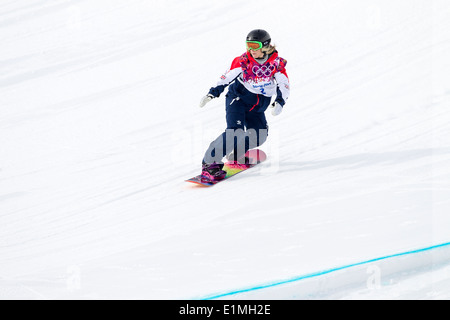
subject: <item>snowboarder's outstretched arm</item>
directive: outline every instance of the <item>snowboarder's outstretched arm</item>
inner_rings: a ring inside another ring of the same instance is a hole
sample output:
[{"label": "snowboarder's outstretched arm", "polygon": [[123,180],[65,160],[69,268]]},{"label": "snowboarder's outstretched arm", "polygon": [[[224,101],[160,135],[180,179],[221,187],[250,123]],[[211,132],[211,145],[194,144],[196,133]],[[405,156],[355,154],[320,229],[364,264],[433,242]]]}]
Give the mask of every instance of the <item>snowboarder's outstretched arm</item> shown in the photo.
[{"label": "snowboarder's outstretched arm", "polygon": [[215,87],[210,88],[209,93],[203,97],[200,103],[200,107],[204,107],[208,102],[215,98],[219,97],[220,95],[230,83],[231,83],[242,73],[242,69],[239,62],[239,56],[233,60],[230,69],[221,76]]},{"label": "snowboarder's outstretched arm", "polygon": [[289,78],[288,77],[285,69],[283,65],[283,69],[275,74],[274,77],[277,83],[277,95],[275,100],[272,104],[271,106],[272,110],[272,115],[276,116],[280,114],[281,113],[286,102],[290,94]]}]

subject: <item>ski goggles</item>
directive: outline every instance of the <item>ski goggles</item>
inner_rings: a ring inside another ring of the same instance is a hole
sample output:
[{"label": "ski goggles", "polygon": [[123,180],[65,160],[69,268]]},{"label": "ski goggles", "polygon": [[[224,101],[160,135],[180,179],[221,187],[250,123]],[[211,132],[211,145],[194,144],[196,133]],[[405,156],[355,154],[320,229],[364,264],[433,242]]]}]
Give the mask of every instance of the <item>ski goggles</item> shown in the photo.
[{"label": "ski goggles", "polygon": [[263,46],[262,42],[256,41],[246,41],[247,49],[248,50],[252,50],[256,51],[261,49]]}]

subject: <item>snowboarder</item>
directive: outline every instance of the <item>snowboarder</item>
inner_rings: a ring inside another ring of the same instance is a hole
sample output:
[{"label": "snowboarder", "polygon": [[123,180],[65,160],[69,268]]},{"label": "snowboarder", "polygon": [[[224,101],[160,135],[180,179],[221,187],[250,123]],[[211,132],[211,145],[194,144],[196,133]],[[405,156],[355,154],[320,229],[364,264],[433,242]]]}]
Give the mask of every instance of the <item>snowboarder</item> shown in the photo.
[{"label": "snowboarder", "polygon": [[[230,69],[222,75],[216,86],[211,88],[208,94],[201,99],[200,107],[203,107],[214,98],[218,98],[228,85],[226,97],[226,117],[227,127],[225,131],[211,143],[204,156],[202,163],[202,175],[212,180],[223,180],[226,174],[223,168],[224,164],[222,160],[226,156],[229,161],[246,161],[241,159],[249,149],[255,148],[261,145],[266,141],[268,133],[267,121],[264,113],[270,104],[274,116],[279,115],[282,111],[290,92],[289,81],[285,68],[287,61],[279,56],[275,46],[271,44],[271,37],[267,31],[260,29],[250,31],[246,38],[246,52],[233,60]],[[275,97],[274,102],[271,104],[272,97]]]}]

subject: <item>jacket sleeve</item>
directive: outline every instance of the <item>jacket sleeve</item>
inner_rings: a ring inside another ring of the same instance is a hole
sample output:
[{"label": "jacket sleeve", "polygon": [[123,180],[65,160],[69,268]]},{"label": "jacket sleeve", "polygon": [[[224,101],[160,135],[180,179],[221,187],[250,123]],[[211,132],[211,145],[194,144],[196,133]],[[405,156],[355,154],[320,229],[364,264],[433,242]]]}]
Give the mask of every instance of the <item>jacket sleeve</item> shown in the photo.
[{"label": "jacket sleeve", "polygon": [[290,88],[289,79],[285,69],[285,66],[287,62],[283,59],[282,63],[280,63],[280,67],[278,71],[279,72],[276,72],[274,76],[277,83],[277,96],[275,100],[277,102],[282,106],[284,106],[290,94]]},{"label": "jacket sleeve", "polygon": [[229,70],[222,75],[217,83],[217,85],[209,90],[209,94],[211,94],[215,97],[219,97],[221,93],[225,90],[226,87],[230,84],[242,73],[242,69],[240,63],[240,57],[236,57],[233,61]]}]

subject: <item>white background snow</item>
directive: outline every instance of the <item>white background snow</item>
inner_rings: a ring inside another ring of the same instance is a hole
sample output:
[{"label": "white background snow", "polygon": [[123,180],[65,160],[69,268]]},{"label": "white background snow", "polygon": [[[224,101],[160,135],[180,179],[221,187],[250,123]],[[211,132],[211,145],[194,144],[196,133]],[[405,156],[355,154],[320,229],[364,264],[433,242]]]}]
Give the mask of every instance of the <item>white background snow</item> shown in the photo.
[{"label": "white background snow", "polygon": [[[308,0],[290,1],[72,0],[2,0],[0,7],[0,299],[201,299],[279,282],[309,274],[450,242],[450,2],[446,0]],[[288,60],[287,69],[291,84],[291,95],[281,115],[275,118],[267,111],[270,128],[269,139],[262,149],[268,154],[268,162],[207,190],[183,181],[199,173],[202,156],[209,143],[225,128],[224,95],[200,109],[198,103],[237,56],[245,51],[245,35],[255,27],[268,30],[282,57]],[[377,261],[286,284],[225,297],[231,299],[450,299],[450,248],[445,247]]]}]

